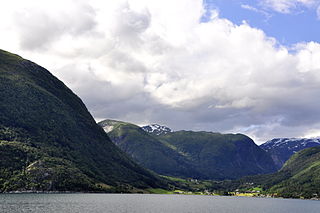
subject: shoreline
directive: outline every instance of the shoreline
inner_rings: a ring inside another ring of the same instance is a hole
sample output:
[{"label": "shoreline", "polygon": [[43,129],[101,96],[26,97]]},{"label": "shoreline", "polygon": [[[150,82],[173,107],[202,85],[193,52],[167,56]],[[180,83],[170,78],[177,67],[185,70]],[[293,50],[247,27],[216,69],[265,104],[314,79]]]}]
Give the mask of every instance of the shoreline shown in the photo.
[{"label": "shoreline", "polygon": [[235,195],[229,195],[207,194],[184,193],[178,194],[180,193],[172,193],[168,194],[162,193],[132,193],[126,192],[122,193],[94,192],[85,192],[65,191],[12,191],[8,192],[1,192],[0,195],[3,194],[7,194],[5,195],[12,194],[107,194],[122,195],[120,194],[126,195],[124,194],[131,195],[170,195],[191,196],[209,196],[226,197],[230,197],[251,198],[259,198],[276,199],[280,199],[301,200],[305,200],[320,201],[320,198],[312,198],[308,199],[304,198],[290,198],[282,197],[262,196],[255,196]]}]

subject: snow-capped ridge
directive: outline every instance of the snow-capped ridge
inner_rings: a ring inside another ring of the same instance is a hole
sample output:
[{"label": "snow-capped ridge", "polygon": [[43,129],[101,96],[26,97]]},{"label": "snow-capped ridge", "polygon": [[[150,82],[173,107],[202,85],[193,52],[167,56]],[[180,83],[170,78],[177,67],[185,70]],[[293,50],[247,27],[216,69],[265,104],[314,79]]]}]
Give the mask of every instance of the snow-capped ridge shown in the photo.
[{"label": "snow-capped ridge", "polygon": [[261,145],[266,151],[270,149],[272,149],[276,147],[280,147],[287,146],[289,150],[290,149],[297,148],[302,146],[305,147],[311,144],[317,145],[318,143],[320,146],[320,138],[276,138],[269,141],[268,141]]},{"label": "snow-capped ridge", "polygon": [[144,131],[150,133],[158,135],[166,134],[174,131],[171,130],[171,129],[165,126],[157,124],[152,124],[145,126],[141,127]]},{"label": "snow-capped ridge", "polygon": [[304,149],[313,147],[320,146],[320,139],[319,137],[317,138],[276,138],[266,142],[259,147],[269,153],[277,166],[280,169],[287,160],[294,154]]}]

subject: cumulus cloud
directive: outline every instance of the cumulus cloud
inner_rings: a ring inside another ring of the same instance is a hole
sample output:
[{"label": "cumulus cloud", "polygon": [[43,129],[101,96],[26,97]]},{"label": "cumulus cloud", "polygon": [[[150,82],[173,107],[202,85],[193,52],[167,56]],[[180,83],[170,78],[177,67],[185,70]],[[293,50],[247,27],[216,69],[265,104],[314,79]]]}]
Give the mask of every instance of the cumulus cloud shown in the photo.
[{"label": "cumulus cloud", "polygon": [[[273,38],[267,37],[263,31],[252,27],[245,23],[238,25],[219,17],[218,11],[210,10],[211,17],[205,22],[200,21],[203,15],[208,13],[200,0],[173,0],[153,1],[149,0],[107,1],[94,0],[84,1],[75,0],[59,1],[49,6],[43,1],[26,1],[13,0],[0,8],[0,17],[2,21],[0,42],[1,48],[17,53],[46,67],[62,80],[80,96],[97,119],[110,118],[126,120],[140,124],[155,123],[165,124],[175,129],[187,129],[246,133],[260,142],[275,137],[284,137],[303,136],[320,129],[320,44],[314,42],[297,44],[292,52],[278,42]],[[311,4],[311,1],[269,1],[270,5],[278,3],[279,11],[285,12],[293,7],[289,2]]]},{"label": "cumulus cloud", "polygon": [[[18,34],[21,48],[26,49],[44,48],[54,41],[65,35],[77,36],[90,30],[95,26],[94,15],[94,10],[89,6],[81,2],[77,3],[73,0],[69,0],[63,1],[59,0],[54,2],[45,2],[36,0],[23,4],[23,7],[17,6],[12,18],[13,24],[12,26]],[[20,4],[20,1],[15,3]]]}]

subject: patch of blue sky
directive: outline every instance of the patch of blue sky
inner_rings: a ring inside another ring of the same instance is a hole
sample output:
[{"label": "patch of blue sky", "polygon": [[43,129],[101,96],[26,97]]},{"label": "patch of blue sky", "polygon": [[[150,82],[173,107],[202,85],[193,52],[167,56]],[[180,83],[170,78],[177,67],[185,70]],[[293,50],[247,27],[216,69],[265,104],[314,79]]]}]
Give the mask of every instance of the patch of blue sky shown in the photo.
[{"label": "patch of blue sky", "polygon": [[262,6],[261,1],[255,0],[203,0],[203,3],[207,12],[204,15],[201,20],[202,22],[206,22],[210,20],[211,12],[209,11],[215,10],[219,11],[219,17],[227,19],[238,25],[242,24],[244,20],[252,27],[254,27],[263,30],[268,37],[273,37],[281,44],[289,47],[297,43],[314,41],[315,42],[320,42],[320,19],[317,17],[316,8],[309,8],[299,5],[290,12],[292,13],[284,14]]}]

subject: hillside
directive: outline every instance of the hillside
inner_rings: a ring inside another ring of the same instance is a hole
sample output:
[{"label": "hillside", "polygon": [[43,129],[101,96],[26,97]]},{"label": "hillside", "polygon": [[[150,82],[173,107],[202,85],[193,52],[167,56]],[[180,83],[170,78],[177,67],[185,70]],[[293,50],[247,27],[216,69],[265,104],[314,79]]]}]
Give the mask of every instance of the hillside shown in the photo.
[{"label": "hillside", "polygon": [[270,156],[261,149],[247,136],[240,134],[224,134],[208,132],[179,131],[157,136],[158,139],[184,155],[188,159],[196,165],[198,171],[203,174],[203,178],[210,179],[233,179],[249,175],[270,173],[276,171],[275,166]]},{"label": "hillside", "polygon": [[206,132],[180,131],[176,132],[172,132],[169,128],[158,125],[146,126],[141,128],[135,125],[111,120],[107,120],[99,123],[106,131],[114,143],[127,153],[141,165],[163,175],[202,179],[235,179],[243,176],[250,175],[270,173],[276,171],[275,166],[271,158],[250,139],[246,136],[238,134],[225,134]]},{"label": "hillside", "polygon": [[136,188],[165,187],[165,183],[158,177],[137,165],[112,143],[102,129],[96,123],[81,100],[60,81],[45,69],[30,61],[24,59],[19,56],[0,50],[0,156],[0,191],[24,190],[91,191],[129,191]]},{"label": "hillside", "polygon": [[295,197],[297,198],[302,197],[307,198],[316,197],[320,197],[320,147],[313,147],[301,151],[295,154],[286,162],[284,166],[279,172],[272,176],[271,180],[276,183],[267,189],[269,193],[275,193],[279,196],[290,197]]},{"label": "hillside", "polygon": [[128,154],[137,162],[142,166],[149,169],[154,171],[161,175],[176,176],[188,178],[188,177],[199,178],[201,175],[196,170],[190,161],[181,154],[165,145],[151,135],[144,131],[143,129],[136,125],[124,122],[111,120],[106,120],[99,122],[99,125],[104,128],[108,135],[115,144],[122,150]]},{"label": "hillside", "polygon": [[262,194],[278,197],[295,198],[320,198],[320,147],[311,147],[303,150],[293,155],[278,172],[271,174],[251,176],[232,181],[226,181],[215,183],[211,186],[211,190],[226,191],[230,192],[235,191],[247,191],[254,188],[259,188],[263,189]]},{"label": "hillside", "polygon": [[307,148],[318,146],[320,146],[320,139],[318,138],[314,138],[310,139],[306,138],[275,138],[259,146],[261,148],[270,154],[276,165],[279,170],[289,158],[295,153]]}]

